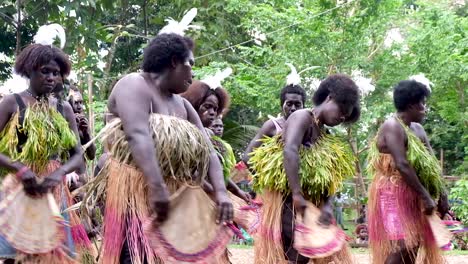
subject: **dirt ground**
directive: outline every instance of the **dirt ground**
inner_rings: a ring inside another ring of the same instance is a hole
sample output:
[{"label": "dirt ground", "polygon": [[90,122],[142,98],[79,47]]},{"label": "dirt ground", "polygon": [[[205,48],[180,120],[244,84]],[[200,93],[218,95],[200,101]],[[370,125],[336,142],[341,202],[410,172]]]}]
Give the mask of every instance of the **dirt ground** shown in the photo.
[{"label": "dirt ground", "polygon": [[[233,264],[252,264],[254,259],[254,252],[252,248],[247,249],[231,248],[230,251],[232,253],[231,260]],[[448,264],[468,264],[468,255],[460,255],[458,256],[446,256]],[[353,253],[355,260],[355,264],[370,264],[370,259],[368,254]]]}]

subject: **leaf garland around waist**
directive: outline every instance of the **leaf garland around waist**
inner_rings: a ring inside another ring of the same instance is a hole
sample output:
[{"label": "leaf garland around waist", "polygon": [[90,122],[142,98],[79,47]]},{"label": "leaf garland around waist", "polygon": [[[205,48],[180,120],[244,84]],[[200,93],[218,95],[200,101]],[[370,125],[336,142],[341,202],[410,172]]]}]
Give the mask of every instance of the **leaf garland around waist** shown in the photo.
[{"label": "leaf garland around waist", "polygon": [[[332,195],[341,188],[344,179],[355,175],[355,157],[348,143],[336,136],[325,134],[310,148],[301,146],[299,151],[300,161],[300,169],[299,174],[301,186],[305,196],[309,198],[314,202],[318,202],[324,195]],[[264,137],[262,145],[253,151],[249,162],[255,172],[254,177],[254,189],[261,192],[266,189],[271,189],[279,191],[285,194],[291,193],[284,167],[284,161],[283,152],[284,144],[281,138],[281,134],[273,137]]]},{"label": "leaf garland around waist", "polygon": [[[58,155],[63,160],[68,159],[68,151],[74,147],[77,143],[77,137],[69,127],[67,120],[55,109],[44,103],[38,103],[27,107],[25,112],[23,125],[19,123],[19,110],[12,116],[4,128],[0,133],[0,152],[6,155],[13,160],[22,162],[39,170],[43,170],[53,156]],[[26,140],[21,147],[21,151],[18,151],[18,143],[19,145],[18,133],[22,133],[26,135]],[[8,171],[0,168],[0,177],[6,175]]]}]

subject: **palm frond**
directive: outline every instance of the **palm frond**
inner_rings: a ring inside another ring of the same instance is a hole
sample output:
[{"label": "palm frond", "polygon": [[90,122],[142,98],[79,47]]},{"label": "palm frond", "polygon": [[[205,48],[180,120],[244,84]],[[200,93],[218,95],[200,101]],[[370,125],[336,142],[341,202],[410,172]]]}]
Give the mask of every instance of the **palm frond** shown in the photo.
[{"label": "palm frond", "polygon": [[230,144],[236,154],[243,152],[251,140],[256,134],[259,129],[259,127],[251,125],[237,125],[225,131],[222,138]]}]

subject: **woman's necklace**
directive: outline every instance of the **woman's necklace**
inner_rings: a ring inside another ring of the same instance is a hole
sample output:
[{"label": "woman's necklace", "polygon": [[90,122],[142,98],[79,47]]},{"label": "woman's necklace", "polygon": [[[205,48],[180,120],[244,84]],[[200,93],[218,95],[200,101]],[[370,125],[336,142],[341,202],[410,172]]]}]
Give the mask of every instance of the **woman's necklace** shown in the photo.
[{"label": "woman's necklace", "polygon": [[33,94],[30,90],[29,88],[25,90],[26,93],[37,101],[41,101],[49,96],[46,95],[36,96],[33,95]]},{"label": "woman's necklace", "polygon": [[318,117],[317,117],[315,112],[313,108],[311,111],[313,118],[313,120],[319,129],[321,129],[322,126],[320,121]]}]

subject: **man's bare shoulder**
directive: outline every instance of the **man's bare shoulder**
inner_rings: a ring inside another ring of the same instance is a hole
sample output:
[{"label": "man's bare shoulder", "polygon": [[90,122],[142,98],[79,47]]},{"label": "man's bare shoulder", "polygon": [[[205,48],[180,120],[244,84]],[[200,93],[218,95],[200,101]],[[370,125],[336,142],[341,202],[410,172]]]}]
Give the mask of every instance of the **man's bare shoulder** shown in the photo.
[{"label": "man's bare shoulder", "polygon": [[270,136],[271,137],[275,135],[276,127],[272,119],[269,119],[264,123],[259,131],[261,133],[266,136]]},{"label": "man's bare shoulder", "polygon": [[118,81],[115,85],[109,97],[108,104],[108,108],[110,112],[118,116],[119,108],[123,107],[126,109],[131,105],[139,105],[141,106],[148,102],[151,97],[150,90],[146,81],[143,76],[139,73],[132,73],[125,76]]},{"label": "man's bare shoulder", "polygon": [[112,91],[112,94],[118,94],[120,95],[125,94],[145,93],[148,89],[146,89],[148,85],[147,82],[141,74],[142,73],[130,73],[121,78],[115,85]]}]

